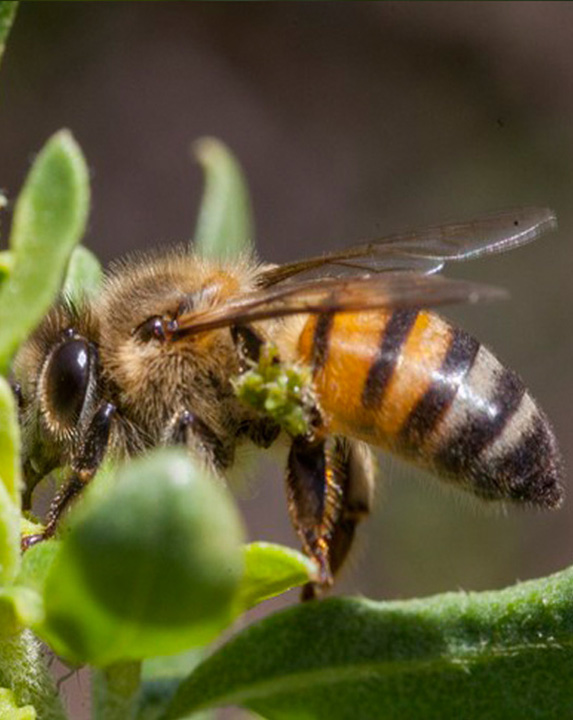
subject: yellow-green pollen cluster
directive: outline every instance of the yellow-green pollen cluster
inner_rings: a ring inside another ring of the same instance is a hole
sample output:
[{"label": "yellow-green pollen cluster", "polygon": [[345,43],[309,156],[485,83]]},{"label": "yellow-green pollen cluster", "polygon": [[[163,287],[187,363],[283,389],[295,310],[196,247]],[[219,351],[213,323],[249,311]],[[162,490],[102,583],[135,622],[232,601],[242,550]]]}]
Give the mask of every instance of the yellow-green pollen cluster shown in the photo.
[{"label": "yellow-green pollen cluster", "polygon": [[258,363],[241,375],[234,383],[238,398],[244,403],[273,420],[284,430],[292,436],[304,435],[309,432],[311,424],[311,411],[315,404],[312,392],[312,380],[309,368],[298,364],[281,362],[276,347],[266,344],[262,349]]}]

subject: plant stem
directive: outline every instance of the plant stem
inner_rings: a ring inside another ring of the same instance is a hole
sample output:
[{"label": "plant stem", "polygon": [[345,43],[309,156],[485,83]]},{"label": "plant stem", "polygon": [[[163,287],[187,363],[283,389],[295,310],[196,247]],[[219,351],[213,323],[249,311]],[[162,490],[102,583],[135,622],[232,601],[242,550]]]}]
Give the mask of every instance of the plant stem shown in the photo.
[{"label": "plant stem", "polygon": [[19,705],[31,705],[36,709],[38,717],[42,720],[66,720],[66,716],[59,698],[55,683],[47,667],[43,657],[41,644],[30,631],[26,630],[17,635],[9,638],[3,638],[0,644],[0,686],[8,688],[12,691]]},{"label": "plant stem", "polygon": [[102,670],[94,670],[92,678],[93,716],[94,720],[127,720],[133,716],[134,704],[140,685],[141,673],[141,662],[125,662],[112,665]]}]

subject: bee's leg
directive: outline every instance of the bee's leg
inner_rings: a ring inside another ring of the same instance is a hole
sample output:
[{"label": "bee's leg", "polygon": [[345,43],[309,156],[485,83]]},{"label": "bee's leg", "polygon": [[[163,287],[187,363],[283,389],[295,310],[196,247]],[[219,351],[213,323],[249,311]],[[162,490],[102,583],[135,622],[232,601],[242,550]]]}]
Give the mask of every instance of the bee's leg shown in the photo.
[{"label": "bee's leg", "polygon": [[217,471],[223,471],[231,465],[233,460],[234,448],[224,443],[214,431],[200,418],[192,412],[185,410],[177,415],[170,425],[165,440],[167,444],[184,445],[199,452],[206,457],[209,464]]},{"label": "bee's leg", "polygon": [[241,371],[248,370],[249,363],[257,363],[260,358],[261,350],[264,344],[264,339],[249,325],[235,325],[231,327],[231,335],[239,355],[241,366]]},{"label": "bee's leg", "polygon": [[[339,571],[345,561],[352,546],[357,525],[370,512],[373,503],[375,470],[371,450],[366,444],[340,437],[334,437],[326,451],[327,470],[332,477],[332,482],[338,488],[337,498],[340,504],[331,514],[331,527],[327,539],[330,567],[333,577]],[[320,593],[321,587],[315,583],[308,583],[303,589],[302,600],[312,599]]]},{"label": "bee's leg", "polygon": [[332,575],[330,557],[330,543],[336,517],[338,515],[341,501],[340,489],[335,482],[335,478],[329,470],[326,449],[326,439],[311,440],[304,436],[300,436],[293,439],[288,458],[287,473],[287,494],[289,513],[294,527],[301,540],[304,552],[316,562],[318,571],[318,584],[322,589],[332,585]]},{"label": "bee's leg", "polygon": [[260,418],[249,422],[245,432],[249,438],[256,446],[267,449],[275,442],[281,431],[280,426],[270,418]]},{"label": "bee's leg", "polygon": [[103,402],[95,413],[88,427],[79,453],[72,463],[73,474],[57,494],[51,504],[48,512],[46,524],[42,533],[23,537],[21,543],[23,551],[38,542],[51,537],[55,534],[61,515],[71,502],[83,489],[95,475],[103,459],[108,446],[112,421],[115,414],[116,408],[112,403]]}]

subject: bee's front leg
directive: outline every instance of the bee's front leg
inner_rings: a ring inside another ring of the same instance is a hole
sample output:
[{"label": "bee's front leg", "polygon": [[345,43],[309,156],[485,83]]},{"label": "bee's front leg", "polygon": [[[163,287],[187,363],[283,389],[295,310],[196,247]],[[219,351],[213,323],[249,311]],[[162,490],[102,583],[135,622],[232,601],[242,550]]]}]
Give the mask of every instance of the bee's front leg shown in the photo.
[{"label": "bee's front leg", "polygon": [[241,371],[247,370],[251,365],[260,361],[261,351],[264,345],[264,340],[258,332],[250,325],[235,325],[231,327],[231,335],[239,356]]},{"label": "bee's front leg", "polygon": [[79,453],[72,463],[73,474],[69,480],[64,484],[51,503],[43,533],[34,534],[23,537],[21,541],[22,551],[39,542],[54,536],[61,516],[73,499],[79,495],[84,488],[94,476],[102,462],[108,446],[112,422],[117,408],[112,404],[105,401],[99,406],[86,430]]}]

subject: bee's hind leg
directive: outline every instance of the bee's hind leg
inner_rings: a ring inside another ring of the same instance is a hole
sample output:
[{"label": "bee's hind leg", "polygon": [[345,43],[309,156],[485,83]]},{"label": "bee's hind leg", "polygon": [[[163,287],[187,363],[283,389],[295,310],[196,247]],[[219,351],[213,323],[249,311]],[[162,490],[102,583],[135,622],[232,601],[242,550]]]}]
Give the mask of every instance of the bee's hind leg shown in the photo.
[{"label": "bee's hind leg", "polygon": [[309,583],[303,588],[302,599],[307,600],[314,598],[331,585],[333,576],[340,570],[352,546],[357,524],[370,510],[372,505],[374,472],[372,459],[368,445],[340,437],[313,443],[303,438],[295,438],[288,459],[287,486],[289,510],[293,524],[302,542],[304,551],[317,562],[319,573],[318,581]]},{"label": "bee's hind leg", "polygon": [[80,451],[72,463],[73,474],[56,495],[51,504],[48,512],[46,524],[42,533],[24,536],[21,541],[22,551],[39,542],[54,536],[58,526],[60,518],[73,499],[77,497],[93,477],[101,464],[108,446],[112,422],[116,409],[113,404],[104,401],[95,413],[89,425]]}]

